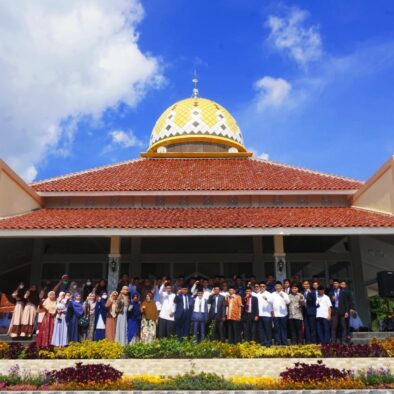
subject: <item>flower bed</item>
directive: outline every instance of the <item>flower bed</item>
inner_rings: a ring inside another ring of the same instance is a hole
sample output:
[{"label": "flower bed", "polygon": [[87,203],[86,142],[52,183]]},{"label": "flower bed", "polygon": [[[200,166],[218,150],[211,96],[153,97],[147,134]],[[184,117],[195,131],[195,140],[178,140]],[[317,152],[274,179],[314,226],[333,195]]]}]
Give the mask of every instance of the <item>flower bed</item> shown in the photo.
[{"label": "flower bed", "polygon": [[151,344],[137,343],[123,347],[119,344],[105,340],[97,341],[88,341],[71,343],[66,347],[38,349],[35,343],[25,346],[19,343],[10,343],[0,342],[0,358],[5,359],[117,359],[121,358],[142,359],[184,358],[188,359],[227,358],[298,358],[347,357],[394,357],[394,338],[383,340],[373,340],[370,344],[356,345],[338,344],[316,345],[274,346],[266,347],[254,342],[246,342],[235,345],[216,341],[204,341],[197,343],[193,340],[184,340],[180,342],[174,338],[153,341]]},{"label": "flower bed", "polygon": [[275,390],[298,389],[349,389],[382,388],[390,389],[394,388],[394,375],[387,370],[376,370],[370,369],[355,375],[349,370],[342,370],[326,367],[321,360],[314,364],[298,363],[282,372],[279,378],[264,377],[251,377],[239,376],[227,378],[213,373],[198,373],[190,372],[180,375],[169,377],[145,375],[139,376],[125,376],[110,365],[100,364],[83,365],[79,362],[73,367],[44,372],[38,375],[22,372],[17,365],[12,367],[8,375],[0,376],[0,390],[7,391],[32,391],[37,390],[50,391],[96,390],[231,390]]}]

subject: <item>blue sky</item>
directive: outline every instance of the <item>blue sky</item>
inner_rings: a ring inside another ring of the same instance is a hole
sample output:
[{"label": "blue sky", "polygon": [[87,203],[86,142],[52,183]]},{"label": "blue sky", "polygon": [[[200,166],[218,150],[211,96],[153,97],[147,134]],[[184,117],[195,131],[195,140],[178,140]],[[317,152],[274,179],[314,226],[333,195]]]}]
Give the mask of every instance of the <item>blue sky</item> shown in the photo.
[{"label": "blue sky", "polygon": [[[43,1],[39,9],[29,10],[48,20],[65,20],[61,31],[58,22],[53,25],[53,37],[60,37],[57,46],[65,42],[64,52],[51,50],[48,57],[40,47],[30,55],[38,60],[37,67],[46,77],[22,78],[27,71],[23,69],[18,84],[10,84],[9,88],[15,90],[13,107],[0,108],[0,126],[8,132],[0,155],[28,179],[41,179],[137,157],[146,149],[152,127],[162,111],[174,102],[191,95],[191,80],[194,69],[198,71],[200,95],[218,101],[234,115],[242,130],[246,146],[264,157],[281,162],[360,179],[367,179],[394,151],[394,3],[390,1],[296,1],[219,0],[213,1],[159,0],[132,1],[132,8],[124,0],[116,0],[112,9],[100,9],[100,2],[93,2],[90,10],[79,10],[78,2],[64,2],[62,10],[55,9]],[[21,84],[28,84],[25,91],[42,104],[39,108],[29,109],[32,102],[20,103]],[[103,58],[96,53],[108,53],[111,61],[104,65],[107,77],[97,76],[94,61],[101,64]],[[77,19],[82,26],[70,24],[69,14],[74,10],[89,15],[98,13],[94,23],[90,17]],[[109,24],[102,33],[80,44],[80,33],[97,31],[104,21]],[[13,20],[13,10],[0,8],[0,21]],[[15,120],[8,112],[18,109],[19,119],[24,119],[24,107],[28,124]],[[126,7],[131,16],[125,27],[120,20]],[[96,84],[93,95],[86,92],[88,83]],[[25,60],[15,48],[12,53],[15,60]],[[10,32],[23,30],[20,26],[10,24]],[[69,44],[70,53],[78,54],[78,62],[66,53]],[[31,123],[37,132],[24,134]],[[4,56],[0,61],[0,70],[5,67]],[[123,56],[128,51],[133,54],[125,60]],[[48,122],[47,113],[56,114]],[[37,29],[33,23],[29,36]],[[3,54],[10,50],[3,45]],[[27,36],[20,35],[22,44]]]}]

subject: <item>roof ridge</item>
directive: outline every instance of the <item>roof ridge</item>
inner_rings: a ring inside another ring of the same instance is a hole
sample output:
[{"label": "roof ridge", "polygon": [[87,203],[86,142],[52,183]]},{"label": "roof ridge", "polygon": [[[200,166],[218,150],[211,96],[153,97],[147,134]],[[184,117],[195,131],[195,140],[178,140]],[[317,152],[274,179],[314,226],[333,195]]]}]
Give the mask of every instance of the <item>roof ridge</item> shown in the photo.
[{"label": "roof ridge", "polygon": [[364,212],[377,214],[392,218],[394,217],[394,214],[392,214],[388,212],[384,212],[375,210],[368,208],[351,205],[350,208]]},{"label": "roof ridge", "polygon": [[366,182],[361,180],[349,177],[347,177],[330,173],[323,172],[299,166],[292,165],[285,163],[268,159],[266,159],[255,157],[251,157],[248,159],[263,162],[284,167],[298,170],[313,174],[321,175],[333,178],[341,179],[341,180],[357,182],[365,184],[364,183]]},{"label": "roof ridge", "polygon": [[110,164],[104,165],[99,167],[95,167],[85,170],[83,170],[59,176],[44,179],[44,180],[39,181],[30,183],[29,185],[32,186],[40,185],[41,184],[71,177],[78,175],[82,175],[84,174],[98,171],[123,165],[134,162],[145,160],[144,158],[133,158],[135,159],[130,159],[128,160]]}]

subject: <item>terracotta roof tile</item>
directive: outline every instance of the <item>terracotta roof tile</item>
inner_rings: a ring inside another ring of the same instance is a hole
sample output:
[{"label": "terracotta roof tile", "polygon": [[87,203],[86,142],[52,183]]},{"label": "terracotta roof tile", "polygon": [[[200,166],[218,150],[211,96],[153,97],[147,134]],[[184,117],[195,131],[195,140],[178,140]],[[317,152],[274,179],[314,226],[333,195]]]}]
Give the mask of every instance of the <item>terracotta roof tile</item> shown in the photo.
[{"label": "terracotta roof tile", "polygon": [[276,163],[270,161],[243,158],[241,159],[139,159],[79,173],[51,179],[32,184],[33,189],[39,192],[69,192],[126,191],[190,191],[263,190],[338,190],[359,189],[363,183],[354,180]]},{"label": "terracotta roof tile", "polygon": [[358,227],[394,227],[394,216],[380,214],[353,208],[171,208],[92,209],[51,209],[45,208],[22,215],[0,220],[0,231],[6,229],[53,229],[124,228],[128,229],[179,228],[195,229],[210,228],[275,228],[279,227],[290,228],[307,228],[320,227],[325,228]]}]

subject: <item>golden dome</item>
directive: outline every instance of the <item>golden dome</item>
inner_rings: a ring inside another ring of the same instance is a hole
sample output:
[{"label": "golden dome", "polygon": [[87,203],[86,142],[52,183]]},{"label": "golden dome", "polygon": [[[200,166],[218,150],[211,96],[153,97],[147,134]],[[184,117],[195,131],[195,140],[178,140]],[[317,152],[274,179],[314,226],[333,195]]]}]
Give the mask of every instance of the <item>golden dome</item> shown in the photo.
[{"label": "golden dome", "polygon": [[206,142],[228,147],[228,152],[246,152],[243,142],[242,134],[234,118],[224,107],[213,101],[208,99],[198,97],[194,97],[179,101],[166,109],[158,119],[152,131],[148,152],[162,152],[166,151],[166,146],[177,144],[199,142],[206,143]]}]

